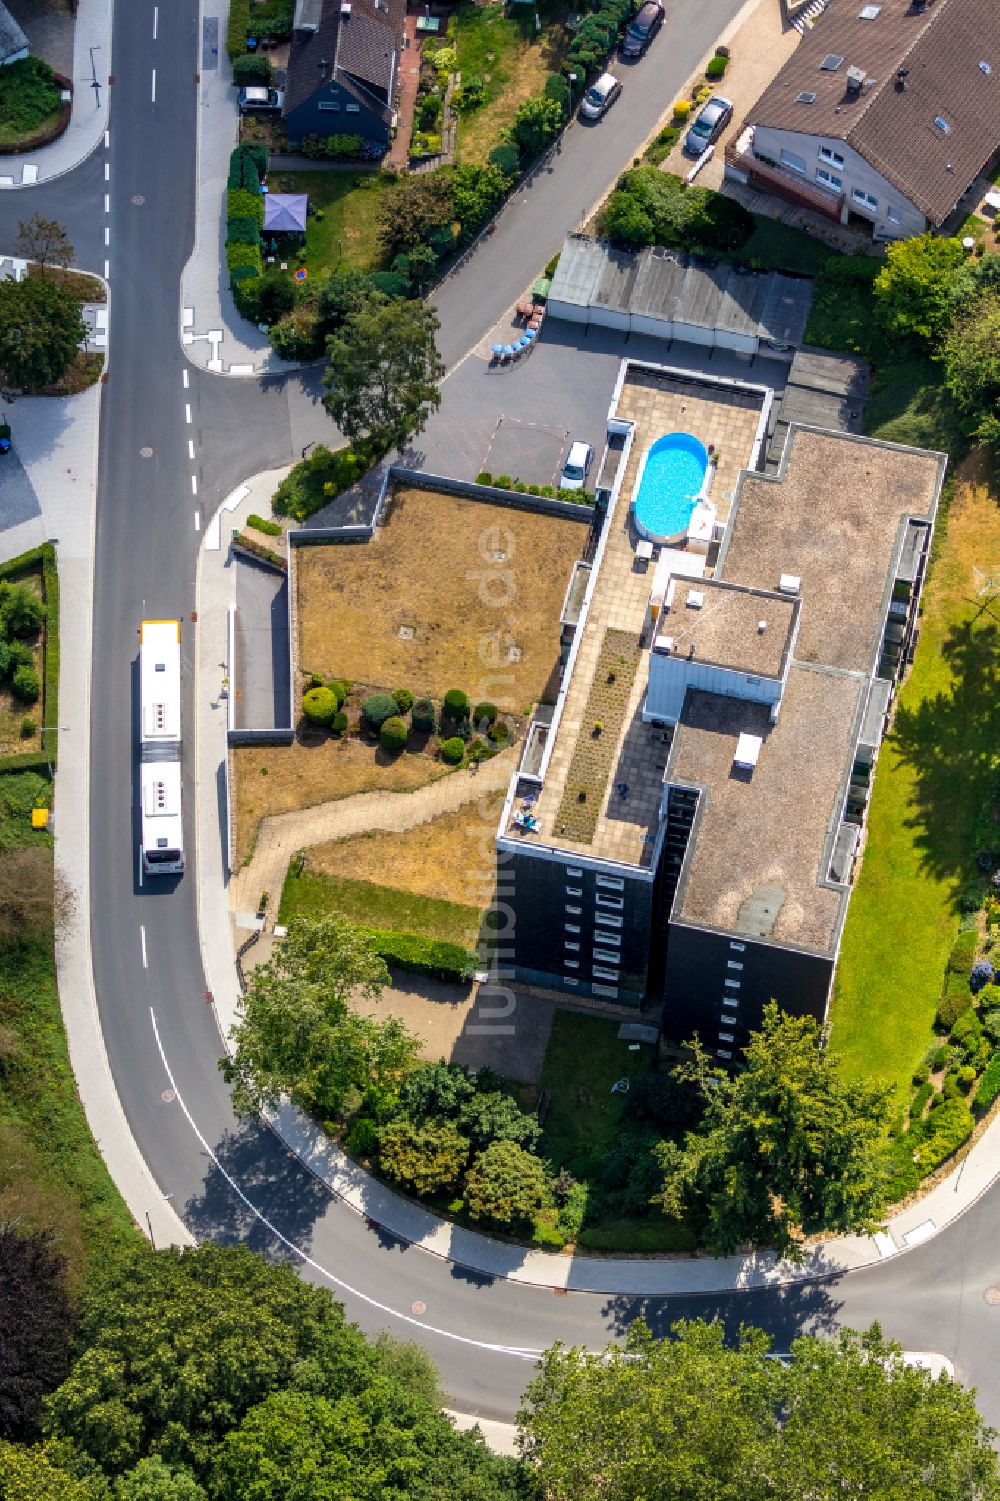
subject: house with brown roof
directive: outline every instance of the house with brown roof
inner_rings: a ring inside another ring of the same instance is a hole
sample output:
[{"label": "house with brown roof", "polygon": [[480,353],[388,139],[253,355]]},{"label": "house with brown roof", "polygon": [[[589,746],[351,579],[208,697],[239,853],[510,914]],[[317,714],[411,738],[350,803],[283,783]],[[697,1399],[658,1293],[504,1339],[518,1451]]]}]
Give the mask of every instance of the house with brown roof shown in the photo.
[{"label": "house with brown roof", "polygon": [[358,135],[375,147],[387,150],[395,120],[394,106],[404,34],[405,0],[297,0],[286,80],[283,117],[290,146],[295,147],[307,136]]},{"label": "house with brown roof", "polygon": [[747,115],[743,130],[727,154],[727,176],[782,195],[843,223],[867,224],[878,239],[904,238],[941,226],[1000,145],[1000,5],[994,0],[833,0]]}]

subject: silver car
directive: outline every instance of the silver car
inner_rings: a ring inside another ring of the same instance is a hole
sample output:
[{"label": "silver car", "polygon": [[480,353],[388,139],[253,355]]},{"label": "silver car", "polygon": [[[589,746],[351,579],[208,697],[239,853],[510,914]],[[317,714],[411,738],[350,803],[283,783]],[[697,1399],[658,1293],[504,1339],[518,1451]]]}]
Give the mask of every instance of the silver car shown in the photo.
[{"label": "silver car", "polygon": [[595,121],[601,117],[619,96],[622,86],[620,81],[611,73],[604,73],[587,90],[582,99],[579,110],[580,116],[585,119]]},{"label": "silver car", "polygon": [[713,96],[701,109],[687,133],[684,140],[684,151],[691,156],[699,156],[718,139],[732,118],[733,112],[733,103],[722,96]]}]

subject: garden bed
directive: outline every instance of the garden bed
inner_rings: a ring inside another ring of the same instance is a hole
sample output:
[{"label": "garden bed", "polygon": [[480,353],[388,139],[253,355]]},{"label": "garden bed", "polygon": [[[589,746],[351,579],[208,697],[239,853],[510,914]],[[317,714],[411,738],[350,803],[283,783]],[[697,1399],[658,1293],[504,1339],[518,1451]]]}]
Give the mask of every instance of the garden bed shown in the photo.
[{"label": "garden bed", "polygon": [[[272,192],[308,195],[311,211],[307,220],[305,265],[310,280],[317,280],[334,271],[351,269],[366,272],[385,269],[385,257],[376,237],[377,217],[381,197],[390,185],[390,179],[376,167],[363,169],[360,165],[349,171],[338,169],[301,171],[271,170],[268,181]],[[297,263],[296,253],[278,257],[289,261],[289,275]]]},{"label": "garden bed", "polygon": [[[0,771],[7,767],[45,767],[56,762],[57,750],[59,647],[59,594],[54,549],[49,543],[0,565],[0,588],[23,589],[35,604],[27,607],[40,618],[35,626],[11,618],[0,630],[0,646],[6,662],[0,675]],[[20,671],[26,674],[15,685],[15,675]]]}]

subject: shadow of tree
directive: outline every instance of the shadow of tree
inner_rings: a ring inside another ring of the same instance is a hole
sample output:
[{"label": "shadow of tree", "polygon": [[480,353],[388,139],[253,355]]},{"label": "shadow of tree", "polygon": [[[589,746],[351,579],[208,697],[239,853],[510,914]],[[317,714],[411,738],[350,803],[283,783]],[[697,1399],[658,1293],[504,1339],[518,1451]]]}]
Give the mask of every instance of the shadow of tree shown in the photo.
[{"label": "shadow of tree", "polygon": [[914,831],[914,845],[924,870],[935,878],[960,882],[974,874],[976,854],[985,849],[1000,851],[1000,828],[996,816],[1000,799],[1000,627],[988,604],[950,631],[940,649],[953,674],[950,691],[926,697],[914,709],[901,702],[889,741],[894,751],[913,770],[915,781],[913,811],[906,824]]},{"label": "shadow of tree", "polygon": [[681,1318],[718,1319],[724,1326],[729,1340],[735,1340],[741,1326],[763,1327],[772,1335],[774,1352],[787,1352],[792,1340],[803,1333],[832,1334],[839,1325],[838,1314],[842,1304],[831,1294],[829,1281],[808,1281],[756,1289],[660,1296],[622,1294],[609,1297],[602,1306],[601,1313],[607,1323],[609,1338],[621,1339],[636,1320],[642,1319],[657,1339],[667,1337],[673,1325]]}]

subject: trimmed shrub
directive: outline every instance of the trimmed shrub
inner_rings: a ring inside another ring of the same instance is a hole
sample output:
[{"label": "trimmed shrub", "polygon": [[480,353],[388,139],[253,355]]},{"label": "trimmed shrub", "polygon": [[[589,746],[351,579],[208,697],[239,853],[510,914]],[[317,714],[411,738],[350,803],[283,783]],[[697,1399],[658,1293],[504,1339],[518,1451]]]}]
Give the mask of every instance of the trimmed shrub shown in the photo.
[{"label": "trimmed shrub", "polygon": [[33,719],[29,717],[24,717],[21,722],[20,727],[20,735],[22,739],[30,739],[37,733],[37,722]]},{"label": "trimmed shrub", "polygon": [[14,673],[11,682],[11,686],[14,697],[25,703],[34,703],[39,699],[41,691],[39,675],[33,666],[26,664],[20,664]]},{"label": "trimmed shrub", "polygon": [[922,1118],[924,1110],[935,1091],[933,1087],[929,1082],[925,1082],[918,1090],[910,1104],[909,1113],[910,1120],[917,1120]]},{"label": "trimmed shrub", "polygon": [[325,683],[325,686],[329,688],[335,695],[337,699],[338,708],[341,708],[346,700],[348,693],[348,685],[344,680],[338,679],[334,679]]},{"label": "trimmed shrub", "polygon": [[453,737],[442,742],[440,746],[440,752],[443,760],[450,765],[457,765],[463,758],[465,751],[465,743],[460,737]]},{"label": "trimmed shrub", "polygon": [[426,732],[433,730],[436,719],[435,707],[429,699],[420,699],[415,702],[412,707],[411,721],[414,729]]},{"label": "trimmed shrub", "polygon": [[443,712],[453,723],[459,723],[468,718],[470,711],[470,701],[468,695],[461,690],[451,689],[446,692],[443,702]]},{"label": "trimmed shrub", "polygon": [[264,210],[264,195],[257,191],[251,191],[244,188],[230,188],[227,193],[227,217],[253,217],[260,228],[263,224]]},{"label": "trimmed shrub", "polygon": [[232,66],[233,83],[239,87],[270,84],[272,74],[270,60],[266,54],[256,53],[242,56],[235,59]]},{"label": "trimmed shrub", "polygon": [[243,244],[260,245],[260,233],[256,219],[251,216],[236,216],[227,219],[226,241],[227,245]]},{"label": "trimmed shrub", "polygon": [[928,1079],[930,1070],[929,1063],[925,1061],[918,1065],[912,1076],[912,1082],[914,1086],[918,1087],[924,1084]]},{"label": "trimmed shrub", "polygon": [[967,977],[975,959],[978,933],[973,929],[959,934],[950,951],[946,968],[948,972],[957,973]]},{"label": "trimmed shrub", "polygon": [[954,1055],[954,1050],[947,1045],[943,1045],[935,1050],[931,1058],[931,1067],[933,1071],[937,1072],[947,1067],[950,1063]]},{"label": "trimmed shrub", "polygon": [[344,712],[339,711],[334,714],[330,727],[333,733],[338,735],[342,735],[348,730],[348,717]]},{"label": "trimmed shrub", "polygon": [[512,489],[513,481],[511,475],[502,474],[494,477],[493,482],[493,487],[508,490]]},{"label": "trimmed shrub", "polygon": [[1000,1092],[1000,1051],[994,1053],[981,1078],[973,1100],[974,1107],[979,1111],[985,1111],[991,1107]]},{"label": "trimmed shrub", "polygon": [[392,695],[400,714],[405,714],[413,707],[414,699],[414,694],[408,689],[402,688],[394,691]]},{"label": "trimmed shrub", "polygon": [[370,939],[375,950],[386,963],[408,971],[452,983],[461,983],[468,978],[475,966],[476,958],[458,945],[408,933],[365,929],[366,936]]},{"label": "trimmed shrub", "polygon": [[705,74],[706,78],[712,81],[721,79],[724,75],[728,65],[728,58],[717,53],[709,62],[705,70]]},{"label": "trimmed shrub", "polygon": [[923,1141],[917,1148],[915,1154],[916,1162],[922,1176],[926,1176],[956,1151],[967,1139],[974,1127],[974,1121],[968,1105],[962,1098],[945,1100],[933,1113],[928,1123],[929,1128]]},{"label": "trimmed shrub", "polygon": [[492,485],[493,481],[492,474],[488,471],[483,470],[477,476],[477,483],[486,486]]},{"label": "trimmed shrub", "polygon": [[517,147],[511,143],[504,142],[492,149],[489,154],[489,163],[497,168],[507,179],[514,179],[518,174],[520,162],[520,154]]},{"label": "trimmed shrub", "polygon": [[978,1038],[982,1033],[981,1025],[975,1011],[970,1007],[960,1015],[952,1027],[949,1040],[954,1044],[960,1046],[966,1044],[969,1040]]},{"label": "trimmed shrub", "polygon": [[362,716],[366,723],[375,729],[379,729],[386,720],[396,715],[397,707],[394,699],[389,694],[374,694],[365,699],[362,704]]},{"label": "trimmed shrub", "polygon": [[[252,513],[247,518],[247,525],[266,535],[273,536],[281,536],[283,529],[278,523]],[[318,681],[311,686],[321,686]]]},{"label": "trimmed shrub", "polygon": [[0,624],[5,633],[16,638],[32,637],[39,629],[45,616],[45,606],[36,594],[23,584],[11,584],[5,581],[0,584]]},{"label": "trimmed shrub", "polygon": [[496,705],[486,700],[477,704],[473,711],[473,721],[478,727],[485,721],[487,726],[491,725],[496,721],[498,713]]},{"label": "trimmed shrub", "polygon": [[405,748],[408,738],[408,730],[404,721],[396,716],[391,716],[382,722],[379,732],[379,738],[382,749],[391,754],[397,754]]},{"label": "trimmed shrub", "polygon": [[361,1116],[353,1122],[345,1137],[345,1146],[352,1155],[359,1158],[370,1158],[377,1152],[379,1141],[379,1130],[376,1122],[369,1117]]},{"label": "trimmed shrub", "polygon": [[973,964],[969,978],[969,987],[972,993],[976,994],[993,981],[994,972],[992,962],[982,959]]},{"label": "trimmed shrub", "polygon": [[302,712],[310,723],[320,726],[327,726],[331,724],[337,712],[338,707],[335,695],[326,687],[308,689],[302,700]]},{"label": "trimmed shrub", "polygon": [[232,273],[241,268],[249,268],[252,274],[257,276],[261,275],[262,265],[260,245],[240,244],[226,245],[226,257],[228,270]]},{"label": "trimmed shrub", "polygon": [[408,297],[410,293],[410,283],[408,277],[389,271],[377,271],[370,274],[369,278],[373,289],[390,297]]},{"label": "trimmed shrub", "polygon": [[690,102],[685,100],[677,100],[673,107],[673,119],[681,124],[686,121],[690,115],[692,106]]},{"label": "trimmed shrub", "polygon": [[958,1020],[971,1006],[971,997],[967,986],[963,984],[962,990],[956,994],[946,994],[939,1000],[935,1021],[936,1027],[942,1031],[950,1032]]},{"label": "trimmed shrub", "polygon": [[970,1065],[966,1064],[957,1070],[956,1081],[958,1085],[962,1090],[967,1091],[975,1081],[976,1077],[976,1069]]}]

